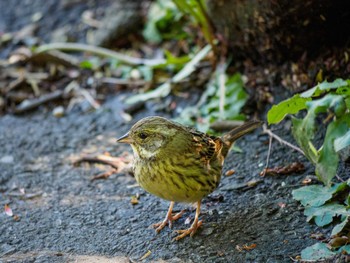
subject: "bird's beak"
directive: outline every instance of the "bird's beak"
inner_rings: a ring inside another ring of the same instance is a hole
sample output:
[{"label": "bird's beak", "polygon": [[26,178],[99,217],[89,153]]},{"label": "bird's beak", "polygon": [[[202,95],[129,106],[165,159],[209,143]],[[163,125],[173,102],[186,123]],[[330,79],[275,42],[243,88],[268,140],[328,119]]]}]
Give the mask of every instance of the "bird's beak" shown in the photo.
[{"label": "bird's beak", "polygon": [[121,137],[117,139],[117,142],[122,143],[132,144],[134,142],[132,138],[129,136],[129,132],[127,133]]}]

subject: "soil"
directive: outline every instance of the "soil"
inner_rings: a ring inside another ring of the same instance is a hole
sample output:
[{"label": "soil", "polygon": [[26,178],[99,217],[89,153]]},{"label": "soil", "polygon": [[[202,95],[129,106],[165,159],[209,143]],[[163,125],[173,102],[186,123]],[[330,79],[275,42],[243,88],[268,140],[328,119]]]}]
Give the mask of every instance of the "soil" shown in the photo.
[{"label": "soil", "polygon": [[[260,177],[259,174],[265,166],[268,149],[268,136],[261,134],[261,129],[239,140],[236,145],[242,149],[241,153],[231,152],[225,162],[224,172],[234,168],[234,175],[223,178],[217,190],[203,201],[201,217],[204,223],[193,238],[187,238],[173,243],[174,232],[167,227],[157,235],[150,225],[163,219],[167,211],[168,203],[149,194],[137,186],[133,177],[125,172],[115,174],[104,180],[90,180],[97,174],[111,168],[105,165],[84,163],[74,166],[74,160],[84,155],[109,153],[113,156],[120,156],[126,151],[131,152],[131,148],[116,143],[116,138],[124,134],[134,122],[143,117],[156,114],[168,117],[152,103],[134,115],[132,122],[126,124],[118,114],[122,105],[120,99],[124,94],[115,94],[98,110],[87,113],[77,110],[71,112],[60,118],[53,117],[50,107],[42,107],[34,112],[19,116],[8,114],[0,117],[0,208],[8,204],[14,213],[12,217],[0,212],[0,262],[139,262],[146,253],[150,253],[145,262],[291,262],[306,247],[317,242],[309,237],[317,229],[307,222],[301,207],[291,196],[292,190],[300,187],[304,178],[313,172],[313,168],[303,156],[274,141],[272,147],[270,167],[283,166],[299,160],[306,166],[305,173],[298,174]],[[32,12],[25,8],[17,12],[28,11],[21,16],[10,15],[0,17],[5,26],[4,31],[19,30],[34,11],[41,10],[41,1],[31,1]],[[174,230],[188,227],[187,218],[195,216],[192,207],[184,204],[176,204],[176,211],[187,208],[185,215],[173,225]],[[274,131],[288,141],[293,141],[286,121]],[[80,17],[85,1],[76,1],[76,8],[71,17]],[[52,13],[52,20],[69,14],[72,9],[62,9]],[[8,1],[7,11],[15,10],[21,1]],[[39,35],[47,34],[53,27],[43,26]],[[2,57],[6,57],[13,46],[9,46],[1,51]],[[138,204],[131,204],[132,197],[140,195]],[[245,186],[251,179],[259,182],[249,187]],[[44,1],[48,8],[56,1]],[[4,10],[4,1],[0,1],[0,10]],[[185,106],[190,101],[181,101]]]}]

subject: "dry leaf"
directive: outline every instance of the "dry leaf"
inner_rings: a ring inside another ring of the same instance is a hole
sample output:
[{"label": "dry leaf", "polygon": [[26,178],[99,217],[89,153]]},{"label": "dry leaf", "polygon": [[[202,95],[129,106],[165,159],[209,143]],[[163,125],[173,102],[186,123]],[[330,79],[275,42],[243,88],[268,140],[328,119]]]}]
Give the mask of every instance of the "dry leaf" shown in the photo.
[{"label": "dry leaf", "polygon": [[135,205],[139,203],[139,200],[137,196],[132,196],[131,199],[130,203],[133,205]]},{"label": "dry leaf", "polygon": [[145,259],[151,255],[151,251],[149,249],[139,260],[141,261]]},{"label": "dry leaf", "polygon": [[225,176],[230,176],[234,174],[235,172],[235,170],[231,169],[227,171],[226,170]]},{"label": "dry leaf", "polygon": [[257,245],[256,244],[252,244],[250,245],[244,244],[243,246],[237,245],[236,246],[236,250],[239,250],[237,251],[242,252],[243,250],[248,251],[253,249],[256,248]]},{"label": "dry leaf", "polygon": [[298,162],[295,162],[286,166],[282,166],[273,168],[265,168],[260,174],[260,176],[271,175],[287,175],[287,174],[303,172],[305,169],[304,165],[302,163]]},{"label": "dry leaf", "polygon": [[4,208],[5,212],[6,215],[12,217],[13,216],[13,212],[11,208],[10,209],[9,205],[5,204]]},{"label": "dry leaf", "polygon": [[192,220],[191,217],[187,217],[184,223],[186,225],[190,224],[191,220]]}]

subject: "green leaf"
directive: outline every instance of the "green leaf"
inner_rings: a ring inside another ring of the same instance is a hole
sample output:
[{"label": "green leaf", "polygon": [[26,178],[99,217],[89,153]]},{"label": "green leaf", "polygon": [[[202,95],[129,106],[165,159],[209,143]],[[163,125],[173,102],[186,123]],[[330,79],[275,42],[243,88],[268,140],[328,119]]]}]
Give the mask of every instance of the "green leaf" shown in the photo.
[{"label": "green leaf", "polygon": [[178,57],[173,56],[171,52],[167,50],[164,50],[164,51],[166,58],[166,63],[169,64],[183,65],[190,61],[190,57],[188,55],[184,56]]},{"label": "green leaf", "polygon": [[272,106],[272,108],[268,111],[267,118],[269,124],[273,124],[278,123],[284,119],[286,115],[291,114],[295,114],[302,110],[306,108],[306,102],[311,100],[311,98],[304,98],[302,97],[298,94],[297,94],[293,96],[293,97],[283,101],[276,105]]},{"label": "green leaf", "polygon": [[335,81],[331,82],[323,81],[325,82],[320,83],[314,87],[302,93],[301,92],[301,97],[305,98],[309,98],[313,96],[318,96],[322,94],[322,92],[327,90],[334,89],[338,89],[340,88],[348,85],[348,82],[342,79],[336,79]]},{"label": "green leaf", "polygon": [[345,148],[350,146],[350,129],[349,131],[344,134],[344,135],[339,137],[334,140],[334,149],[337,153],[338,152]]},{"label": "green leaf", "polygon": [[[193,107],[188,107],[182,111],[177,121],[188,126],[195,126],[199,130],[203,132],[210,132],[209,127],[212,122],[220,118],[219,110],[220,96],[218,85],[218,75],[216,74],[207,85],[205,92],[204,91],[198,105]],[[225,92],[223,119],[226,120],[244,120],[244,116],[240,114],[241,109],[244,105],[248,97],[247,93],[245,92],[241,75],[238,73],[228,77],[225,75],[226,79],[225,86]],[[201,122],[194,121],[200,118]]]},{"label": "green leaf", "polygon": [[340,87],[347,86],[348,84],[348,82],[342,79],[339,78],[333,81],[334,82],[329,82],[325,81],[319,84],[318,85],[318,86],[321,90],[336,89]]},{"label": "green leaf", "polygon": [[333,229],[331,233],[331,236],[333,236],[340,233],[344,228],[347,225],[349,217],[347,216],[342,222],[336,225]]},{"label": "green leaf", "polygon": [[313,245],[302,250],[301,255],[302,260],[313,261],[321,260],[324,259],[328,259],[336,255],[336,254],[337,253],[333,252],[327,248],[326,244],[322,243],[317,243]]},{"label": "green leaf", "polygon": [[333,194],[339,193],[349,188],[349,186],[348,182],[344,182],[336,184],[331,187],[332,193]]},{"label": "green leaf", "polygon": [[314,123],[315,116],[313,112],[308,112],[304,119],[302,119],[292,118],[292,132],[293,136],[305,154],[308,159],[314,164],[316,164],[318,160],[318,155],[316,151],[315,153],[314,147],[310,147],[310,143],[314,136],[314,132],[315,128]]},{"label": "green leaf", "polygon": [[334,147],[334,140],[339,137],[343,136],[349,129],[348,125],[341,119],[337,119],[328,125],[322,149],[319,152],[319,158],[316,164],[316,175],[321,181],[329,186],[331,181],[336,174],[337,169],[339,161],[339,157]]},{"label": "green leaf", "polygon": [[307,221],[314,219],[315,223],[319,226],[324,226],[332,222],[333,221],[333,217],[340,215],[345,215],[349,216],[350,212],[347,211],[345,206],[340,204],[334,203],[330,203],[322,206],[316,207],[312,207],[310,206],[305,209],[304,213],[307,217]]},{"label": "green leaf", "polygon": [[143,31],[143,35],[145,39],[149,42],[158,44],[160,42],[164,39],[179,39],[183,38],[187,35],[183,29],[183,21],[180,21],[183,15],[172,1],[162,0],[158,0],[153,2],[149,10],[145,27]]},{"label": "green leaf", "polygon": [[326,187],[321,185],[312,185],[310,186],[305,186],[298,189],[292,191],[292,194],[294,199],[299,201],[305,206],[310,206],[317,207],[321,206],[331,199],[333,194],[335,191],[335,189]]},{"label": "green leaf", "polygon": [[342,96],[340,95],[328,94],[322,98],[313,100],[312,101],[308,101],[306,104],[308,111],[308,112],[312,112],[315,114],[320,113],[327,112],[327,111],[331,105],[335,105],[338,101],[338,100],[342,100]]}]

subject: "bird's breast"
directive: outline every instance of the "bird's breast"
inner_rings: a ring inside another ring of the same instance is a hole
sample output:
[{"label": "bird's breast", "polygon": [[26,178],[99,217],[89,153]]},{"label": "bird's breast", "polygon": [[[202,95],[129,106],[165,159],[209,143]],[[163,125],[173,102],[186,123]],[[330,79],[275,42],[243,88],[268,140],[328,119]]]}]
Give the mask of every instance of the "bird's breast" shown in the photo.
[{"label": "bird's breast", "polygon": [[198,201],[215,190],[219,183],[221,172],[221,167],[214,167],[208,170],[199,160],[190,160],[186,157],[186,161],[177,159],[173,157],[169,158],[155,159],[147,159],[147,160],[136,157],[134,163],[134,171],[135,177],[140,186],[150,193],[166,200],[178,202],[185,202],[189,203]]}]

